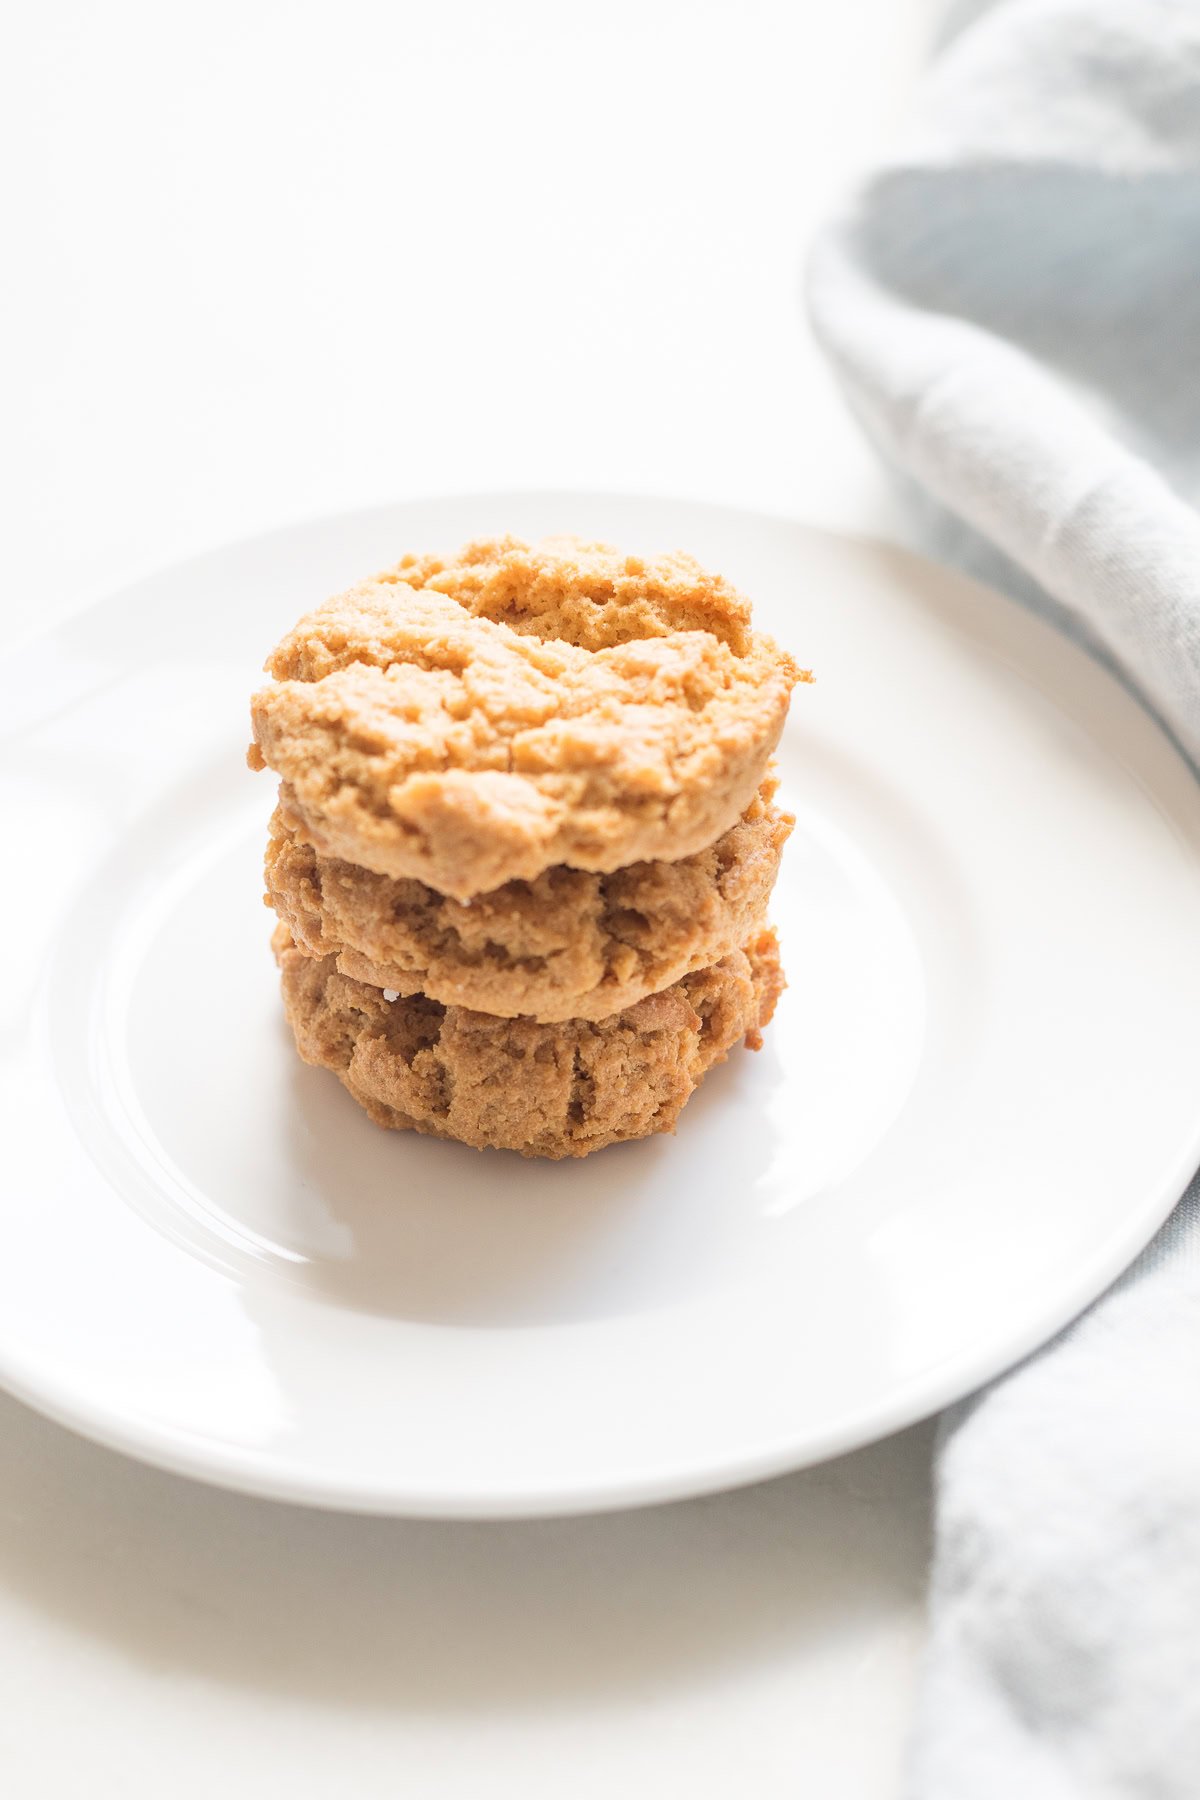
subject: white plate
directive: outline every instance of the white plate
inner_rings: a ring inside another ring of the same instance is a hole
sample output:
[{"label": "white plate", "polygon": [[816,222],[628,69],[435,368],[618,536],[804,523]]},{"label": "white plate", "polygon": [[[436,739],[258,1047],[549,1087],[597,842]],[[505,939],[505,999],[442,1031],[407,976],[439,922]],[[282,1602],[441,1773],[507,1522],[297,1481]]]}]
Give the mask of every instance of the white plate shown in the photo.
[{"label": "white plate", "polygon": [[[13,715],[0,758],[9,875],[1,899],[15,1014],[3,1035],[4,1255],[0,1262],[0,1379],[64,1423],[153,1462],[263,1494],[366,1510],[477,1516],[556,1513],[666,1498],[746,1480],[842,1451],[931,1411],[1027,1353],[1102,1289],[1153,1232],[1200,1158],[1200,797],[1185,766],[1138,705],[1078,651],[1009,602],[910,556],[741,512],[663,501],[529,494],[421,502],[315,523],[235,546],[145,581],[7,659],[2,690]],[[818,685],[797,693],[782,753],[786,798],[799,816],[774,909],[792,982],[760,1056],[736,1052],[685,1111],[677,1135],[554,1166],[376,1130],[328,1074],[300,1066],[280,1015],[258,864],[273,782],[244,768],[248,696],[267,648],[300,610],[399,554],[505,528],[526,534],[572,529],[641,549],[685,546],[749,591],[759,620],[816,670]]]}]

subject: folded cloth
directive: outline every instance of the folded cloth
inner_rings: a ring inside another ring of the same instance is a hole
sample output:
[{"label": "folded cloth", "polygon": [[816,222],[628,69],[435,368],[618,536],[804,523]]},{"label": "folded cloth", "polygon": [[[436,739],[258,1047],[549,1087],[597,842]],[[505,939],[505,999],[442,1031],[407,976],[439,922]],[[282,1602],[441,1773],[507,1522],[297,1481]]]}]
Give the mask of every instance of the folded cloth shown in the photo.
[{"label": "folded cloth", "polygon": [[925,1800],[1196,1800],[1200,1785],[1200,1189],[1198,1178],[1166,1227],[1118,1286],[1045,1350],[943,1420],[939,1438],[931,1628],[909,1761],[909,1795]]},{"label": "folded cloth", "polygon": [[[1200,761],[1200,0],[999,0],[965,8],[923,88],[907,138],[815,245],[809,270],[811,316],[854,409],[913,500],[924,544],[1038,607],[1106,660]],[[1054,1344],[944,1420],[939,1440],[931,1625],[906,1790],[917,1800],[1185,1799],[1200,1796],[1200,1182],[1132,1272]]]}]

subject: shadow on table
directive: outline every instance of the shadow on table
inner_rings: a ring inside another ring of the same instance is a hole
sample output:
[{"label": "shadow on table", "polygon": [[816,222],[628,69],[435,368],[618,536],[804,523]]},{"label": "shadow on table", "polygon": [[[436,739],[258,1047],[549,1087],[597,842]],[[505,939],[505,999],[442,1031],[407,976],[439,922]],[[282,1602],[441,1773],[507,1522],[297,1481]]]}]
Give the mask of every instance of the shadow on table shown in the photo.
[{"label": "shadow on table", "polygon": [[500,1524],[426,1523],[328,1514],[240,1497],[150,1469],[76,1437],[0,1395],[0,1581],[31,1607],[158,1673],[171,1672],[316,1702],[446,1712],[603,1703],[806,1646],[854,1621],[916,1600],[925,1561],[927,1426],[833,1463],[724,1496],[587,1519]]}]

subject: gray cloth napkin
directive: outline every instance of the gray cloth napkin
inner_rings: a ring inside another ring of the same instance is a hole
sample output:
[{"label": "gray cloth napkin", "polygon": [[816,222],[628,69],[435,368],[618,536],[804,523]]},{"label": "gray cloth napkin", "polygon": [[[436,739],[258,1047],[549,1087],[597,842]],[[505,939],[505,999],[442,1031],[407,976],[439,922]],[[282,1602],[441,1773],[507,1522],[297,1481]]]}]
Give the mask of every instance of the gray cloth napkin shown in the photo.
[{"label": "gray cloth napkin", "polygon": [[[1195,762],[1200,755],[1200,0],[1000,0],[963,8],[923,88],[906,139],[813,248],[809,292],[813,322],[857,414],[913,501],[925,546],[1023,598],[1101,655],[1160,717]],[[931,1629],[907,1777],[912,1800],[1196,1800],[1200,1793],[1200,1181],[1126,1278],[1052,1345],[945,1419],[939,1441]]]}]

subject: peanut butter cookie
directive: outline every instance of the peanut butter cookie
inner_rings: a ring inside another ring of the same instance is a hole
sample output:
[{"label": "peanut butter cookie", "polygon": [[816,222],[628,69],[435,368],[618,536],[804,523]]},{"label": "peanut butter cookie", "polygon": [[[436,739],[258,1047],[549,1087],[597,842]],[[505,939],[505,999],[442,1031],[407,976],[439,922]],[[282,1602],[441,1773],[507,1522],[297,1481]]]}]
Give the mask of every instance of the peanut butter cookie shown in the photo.
[{"label": "peanut butter cookie", "polygon": [[525,1015],[543,1022],[606,1017],[724,957],[761,929],[792,819],[773,803],[776,781],[768,777],[740,820],[711,846],[677,862],[643,862],[603,875],[556,866],[531,881],[513,881],[468,903],[445,897],[418,881],[390,878],[322,854],[301,840],[282,807],[273,816],[266,858],[267,899],[289,928],[297,947],[313,957],[334,956],[339,971],[376,987],[501,1016]]},{"label": "peanut butter cookie", "polygon": [[379,989],[340,974],[332,957],[316,959],[296,950],[284,925],[278,927],[273,942],[282,973],[284,1007],[303,1060],[330,1069],[377,1123],[395,1129],[411,1129],[481,1148],[501,1148],[553,1159],[585,1155],[610,1144],[672,1129],[682,1108],[707,1070],[722,1059],[740,1038],[756,1049],[783,985],[774,932],[765,931],[722,960],[604,1020],[541,1024],[526,1018],[505,1019],[415,996],[388,1001]]},{"label": "peanut butter cookie", "polygon": [[805,674],[770,639],[750,632],[748,604],[732,587],[681,555],[645,561],[599,546],[554,539],[533,546],[506,539],[468,546],[454,565],[416,557],[324,604],[287,634],[266,664],[272,680],[253,699],[251,765],[273,767],[283,778],[281,798],[298,836],[325,855],[466,900],[513,880],[532,881],[556,864],[605,873],[633,862],[687,858],[726,832],[750,803],[782,728],[792,685]]}]

